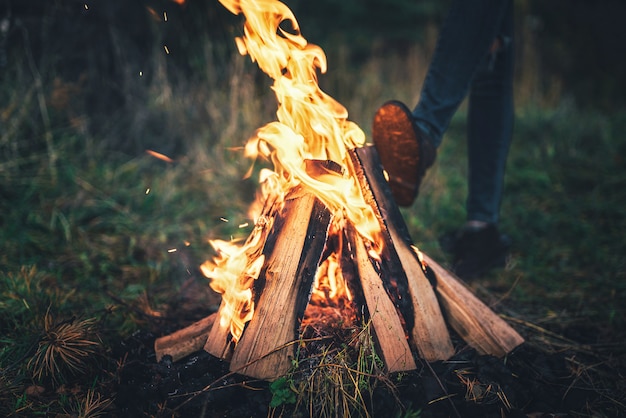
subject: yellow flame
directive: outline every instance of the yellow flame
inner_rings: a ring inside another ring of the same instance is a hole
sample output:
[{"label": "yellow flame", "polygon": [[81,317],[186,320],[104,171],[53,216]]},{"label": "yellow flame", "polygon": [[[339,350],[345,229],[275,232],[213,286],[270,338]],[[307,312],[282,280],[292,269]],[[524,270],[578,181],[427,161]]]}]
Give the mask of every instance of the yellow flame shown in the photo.
[{"label": "yellow flame", "polygon": [[[261,157],[273,163],[273,172],[263,171],[262,191],[251,210],[256,221],[254,230],[242,248],[232,243],[212,241],[220,255],[212,262],[208,261],[202,266],[204,274],[212,279],[211,286],[223,295],[223,303],[229,306],[228,320],[233,321],[231,332],[236,342],[254,308],[251,291],[252,283],[260,273],[262,249],[269,230],[268,223],[279,208],[285,194],[297,186],[302,186],[322,200],[333,214],[336,223],[346,219],[352,223],[360,234],[376,248],[379,244],[379,224],[371,208],[365,201],[347,151],[365,144],[365,134],[356,124],[348,120],[348,113],[344,106],[322,91],[318,86],[317,71],[323,73],[327,70],[326,56],[320,47],[308,43],[300,33],[299,25],[291,10],[278,0],[219,0],[233,14],[243,14],[245,18],[243,36],[235,39],[239,52],[250,57],[274,82],[272,88],[278,99],[277,120],[259,128],[246,144],[245,155],[253,160]],[[342,167],[341,172],[325,171],[321,173],[307,171],[307,160],[332,160]],[[336,281],[340,278],[337,259],[329,258],[325,271],[336,272],[329,280]]]},{"label": "yellow flame", "polygon": [[229,326],[233,340],[236,344],[242,333],[245,325],[252,317],[254,310],[254,304],[252,292],[253,282],[258,278],[265,258],[262,253],[268,233],[272,230],[274,215],[283,200],[278,188],[276,175],[269,170],[261,172],[264,179],[258,201],[265,202],[265,207],[261,210],[256,218],[254,228],[243,245],[233,241],[211,240],[210,243],[217,252],[217,256],[213,260],[207,261],[200,266],[202,273],[211,280],[210,284],[211,288],[222,295],[222,305],[220,309],[221,321],[220,326],[225,327]]},{"label": "yellow flame", "polygon": [[[271,160],[286,192],[299,183],[316,192],[317,196],[334,212],[344,212],[362,235],[375,242],[373,232],[379,228],[371,210],[364,200],[346,150],[365,144],[365,134],[355,123],[347,120],[348,112],[343,106],[320,89],[317,82],[317,71],[326,72],[326,56],[319,46],[309,44],[301,35],[296,18],[288,7],[276,0],[221,0],[222,4],[234,14],[244,13],[244,36],[236,39],[240,54],[248,55],[268,75],[274,80],[273,89],[278,100],[277,121],[270,123],[259,129],[246,146],[246,156],[253,158],[262,156]],[[313,178],[306,172],[305,163],[306,159],[330,160],[340,163],[348,170],[344,173],[338,173],[320,178]]]},{"label": "yellow flame", "polygon": [[323,304],[328,303],[339,304],[339,299],[345,296],[348,300],[352,300],[352,296],[342,272],[338,254],[332,253],[319,267],[316,273],[314,286],[314,290],[311,296],[311,303]]}]

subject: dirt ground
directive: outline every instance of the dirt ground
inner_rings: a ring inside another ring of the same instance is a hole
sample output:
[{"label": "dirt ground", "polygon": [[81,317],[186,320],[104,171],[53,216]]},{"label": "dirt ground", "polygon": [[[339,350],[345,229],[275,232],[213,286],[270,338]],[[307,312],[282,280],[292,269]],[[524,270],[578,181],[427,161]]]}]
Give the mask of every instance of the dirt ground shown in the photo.
[{"label": "dirt ground", "polygon": [[[575,416],[612,417],[624,416],[625,370],[619,360],[586,350],[583,345],[570,346],[548,339],[532,330],[522,329],[526,342],[503,359],[478,354],[454,334],[453,340],[457,353],[451,360],[429,364],[417,359],[418,371],[393,375],[372,373],[365,381],[361,399],[347,409],[351,416],[489,417],[546,417]],[[142,330],[115,347],[113,357],[125,359],[120,369],[114,408],[119,416],[241,417],[316,416],[346,416],[336,387],[328,385],[322,390],[333,392],[333,397],[321,392],[298,398],[296,392],[307,376],[306,369],[316,365],[302,359],[287,386],[281,387],[232,373],[228,369],[228,363],[201,351],[173,363],[168,355],[157,363],[153,346],[158,334]],[[580,339],[593,331],[590,327],[568,330]],[[176,331],[176,323],[167,326]]]}]

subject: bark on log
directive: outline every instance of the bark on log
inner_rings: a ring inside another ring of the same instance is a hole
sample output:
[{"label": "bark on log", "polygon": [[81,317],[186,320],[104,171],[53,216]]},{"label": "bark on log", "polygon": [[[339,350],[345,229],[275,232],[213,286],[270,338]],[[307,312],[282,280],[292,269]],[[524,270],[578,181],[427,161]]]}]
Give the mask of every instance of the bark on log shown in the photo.
[{"label": "bark on log", "polygon": [[421,357],[427,361],[444,360],[450,358],[454,353],[454,348],[451,342],[448,330],[435,293],[431,284],[425,276],[421,264],[411,247],[411,239],[401,214],[394,200],[387,182],[384,177],[380,161],[374,147],[368,146],[349,151],[353,164],[363,192],[367,201],[374,209],[380,221],[386,246],[391,249],[390,253],[392,265],[397,264],[401,265],[406,277],[406,283],[412,304],[412,326],[410,330],[411,336],[410,342],[418,351]]},{"label": "bark on log", "polygon": [[437,281],[436,289],[442,306],[446,314],[448,322],[455,331],[472,347],[482,354],[487,354],[502,357],[524,342],[523,338],[501,318],[481,301],[462,283],[451,273],[442,267],[426,254],[422,253],[424,260],[434,273]]},{"label": "bark on log", "polygon": [[168,335],[156,339],[154,346],[156,354],[156,359],[158,363],[166,355],[170,355],[173,361],[177,361],[202,349],[206,342],[209,332],[218,314],[214,313],[198,321],[187,327]]},{"label": "bark on log", "polygon": [[286,201],[281,216],[280,226],[273,233],[277,239],[259,279],[265,284],[255,309],[255,313],[235,348],[230,367],[232,371],[252,377],[268,380],[272,380],[286,373],[291,365],[291,359],[294,355],[294,343],[297,339],[299,324],[311,294],[314,278],[326,241],[331,218],[331,214],[323,203],[309,193],[298,193],[295,198]]}]

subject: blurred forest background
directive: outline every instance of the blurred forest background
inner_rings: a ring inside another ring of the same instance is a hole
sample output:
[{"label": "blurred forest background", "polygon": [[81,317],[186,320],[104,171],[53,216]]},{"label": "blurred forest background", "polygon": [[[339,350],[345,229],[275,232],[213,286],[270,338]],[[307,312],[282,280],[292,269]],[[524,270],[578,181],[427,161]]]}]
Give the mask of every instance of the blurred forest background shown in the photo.
[{"label": "blurred forest background", "polygon": [[[18,95],[22,112],[28,100],[43,94],[47,104],[47,123],[36,119],[29,124],[31,138],[45,138],[57,113],[66,114],[72,127],[85,134],[98,137],[97,146],[130,153],[156,146],[169,152],[184,146],[199,129],[205,132],[208,146],[224,133],[210,128],[216,126],[212,119],[233,117],[224,108],[212,113],[206,102],[215,89],[210,84],[224,88],[232,81],[233,65],[248,65],[232,61],[233,37],[240,32],[239,19],[229,14],[217,1],[191,0],[76,1],[72,0],[1,0],[0,5],[2,23],[0,43],[0,64],[3,87],[2,96],[6,118],[14,111],[11,94]],[[564,99],[583,109],[594,108],[609,112],[626,105],[626,55],[624,49],[626,5],[618,0],[596,2],[516,0],[518,104],[535,103],[554,106]],[[447,1],[423,0],[375,1],[371,0],[319,1],[290,0],[286,3],[293,9],[309,42],[320,44],[329,57],[329,76],[321,79],[329,93],[344,103],[356,98],[360,85],[357,68],[373,58],[414,56],[415,73],[408,82],[419,85],[434,45],[437,28],[447,9]],[[187,101],[183,114],[173,114],[170,99]],[[21,152],[36,150],[37,143],[28,141]],[[3,130],[4,148],[12,131]],[[253,72],[254,82],[262,81],[264,75]],[[366,130],[368,114],[361,124]],[[414,87],[411,91],[415,97],[420,91]],[[42,118],[33,111],[31,118]],[[372,86],[382,91],[386,86]]]},{"label": "blurred forest background", "polygon": [[[209,290],[197,267],[212,254],[207,238],[246,237],[247,208],[256,191],[255,179],[242,179],[251,165],[239,152],[253,130],[274,119],[276,107],[269,80],[248,58],[237,55],[233,38],[241,33],[241,18],[230,15],[216,0],[0,0],[0,339],[0,406],[0,413],[74,410],[97,394],[114,399],[119,342],[140,329],[161,335],[214,310],[219,301]],[[477,292],[524,330],[527,338],[555,344],[583,344],[589,359],[600,365],[580,377],[606,386],[616,402],[583,405],[586,414],[623,408],[626,385],[622,378],[607,377],[606,370],[625,370],[626,264],[626,211],[626,93],[626,2],[619,0],[516,0],[516,124],[507,177],[502,226],[514,239],[514,250],[507,268],[471,285]],[[328,72],[319,79],[323,89],[340,101],[369,137],[372,116],[379,105],[393,97],[414,106],[449,2],[438,0],[288,0],[308,42],[320,45],[328,55]],[[404,213],[416,243],[437,258],[446,259],[437,244],[437,235],[464,222],[465,171],[465,110],[463,106],[453,121],[435,167],[430,171],[418,203]],[[52,331],[69,318],[82,318],[80,338],[95,343],[76,364],[44,362]],[[42,400],[25,393],[33,384],[58,394],[59,382],[81,388]],[[146,149],[168,156],[162,160],[146,153]]]}]

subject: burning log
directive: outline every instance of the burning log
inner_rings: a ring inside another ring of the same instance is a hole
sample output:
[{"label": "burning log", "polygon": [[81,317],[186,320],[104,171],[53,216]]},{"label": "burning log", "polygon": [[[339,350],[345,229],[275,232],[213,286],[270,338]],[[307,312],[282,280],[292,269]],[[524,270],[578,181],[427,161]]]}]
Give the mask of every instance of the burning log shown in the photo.
[{"label": "burning log", "polygon": [[[350,257],[356,273],[379,353],[389,372],[413,370],[417,367],[413,357],[414,350],[426,361],[446,360],[454,354],[446,322],[471,346],[481,353],[502,356],[523,342],[522,337],[476,297],[449,272],[424,254],[425,264],[434,272],[435,283],[431,284],[424,272],[424,265],[413,249],[407,227],[392,197],[376,152],[372,146],[349,150],[354,171],[367,202],[373,209],[380,223],[384,242],[380,260],[373,259],[362,238],[349,223],[344,232],[349,242]],[[299,188],[289,194],[282,209],[276,214],[272,203],[267,214],[274,214],[275,218],[263,251],[267,258],[254,287],[258,300],[255,312],[236,345],[231,340],[228,325],[220,323],[222,305],[217,313],[181,331],[158,339],[155,345],[158,358],[169,353],[176,359],[202,347],[211,354],[231,361],[231,370],[253,377],[272,380],[286,373],[295,354],[294,345],[298,342],[300,323],[312,292],[314,279],[327,243],[332,217],[327,207],[311,193]],[[330,165],[320,166],[319,162],[308,167],[314,171]]]},{"label": "burning log", "polygon": [[447,336],[448,334],[443,323],[444,318],[439,307],[443,309],[448,323],[468,344],[482,354],[488,354],[500,357],[507,354],[524,341],[520,335],[482,302],[450,272],[422,252],[422,257],[436,277],[434,291],[427,282],[424,272],[415,252],[410,249],[411,243],[410,235],[399,209],[395,204],[389,186],[382,179],[384,175],[381,163],[374,147],[363,147],[350,151],[356,167],[364,169],[362,175],[357,168],[357,177],[369,180],[362,183],[362,187],[370,189],[372,197],[370,204],[375,206],[397,252],[399,261],[407,275],[409,289],[415,311],[415,323],[413,331],[413,340],[421,357],[429,361],[450,358],[454,352]]},{"label": "burning log", "polygon": [[[231,323],[233,312],[233,307],[229,305],[223,300],[216,314],[215,325],[211,328],[204,347],[205,351],[217,357],[229,360],[232,355],[233,343],[231,340]],[[272,198],[265,201],[263,210],[253,232],[247,241],[262,242],[267,234],[273,229],[275,217],[280,205],[276,198]],[[263,261],[262,253],[265,247],[265,242],[258,248],[252,246],[253,253],[246,254],[248,261],[248,268],[243,270],[237,280],[239,283],[245,283],[247,287],[251,287],[251,282],[255,280],[254,271],[257,269],[256,264]]]},{"label": "burning log", "polygon": [[379,353],[388,371],[392,372],[414,370],[416,366],[411,350],[406,340],[404,330],[395,307],[389,298],[379,274],[373,267],[368,253],[362,240],[354,234],[349,234],[353,238],[351,243],[354,250],[357,267],[373,330]]},{"label": "burning log", "polygon": [[331,217],[330,213],[324,205],[310,193],[304,193],[287,200],[282,213],[284,217],[275,229],[276,241],[259,280],[264,283],[255,314],[235,349],[231,364],[231,370],[247,375],[270,380],[285,374],[290,366],[294,353],[293,343],[297,340],[298,320],[302,318],[312,290],[313,280],[323,252]]},{"label": "burning log", "polygon": [[385,247],[391,260],[391,264],[401,268],[396,279],[403,280],[408,291],[412,305],[413,326],[411,332],[411,344],[416,347],[421,357],[428,361],[444,360],[449,358],[455,353],[435,294],[432,286],[425,276],[420,263],[415,254],[410,247],[410,237],[398,208],[395,203],[383,174],[382,167],[374,146],[352,149],[350,153],[357,177],[364,192],[366,200],[374,209],[381,223],[381,230],[386,231],[385,238]]}]

